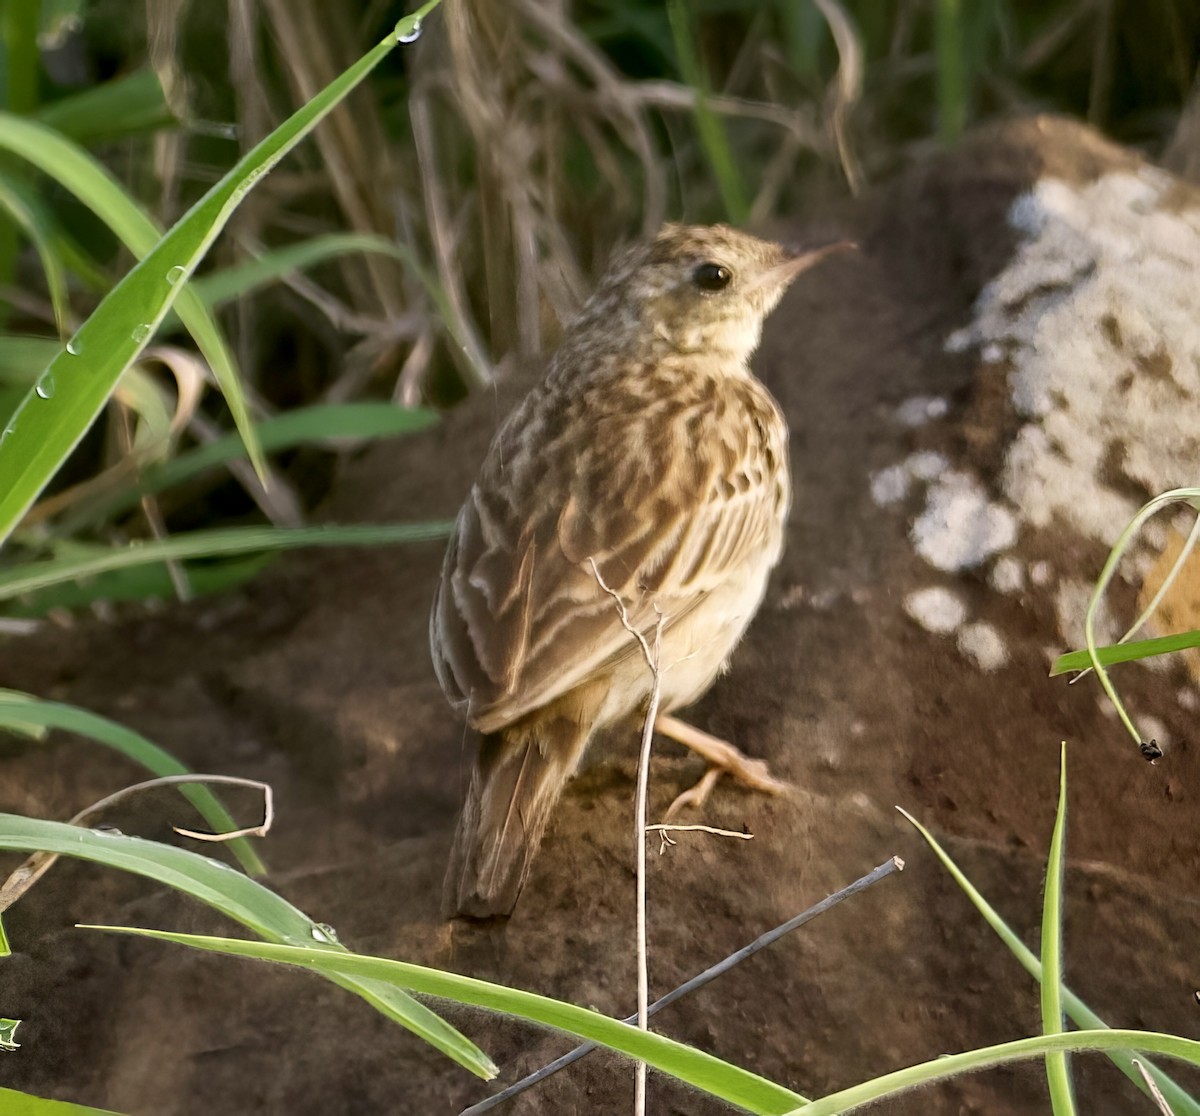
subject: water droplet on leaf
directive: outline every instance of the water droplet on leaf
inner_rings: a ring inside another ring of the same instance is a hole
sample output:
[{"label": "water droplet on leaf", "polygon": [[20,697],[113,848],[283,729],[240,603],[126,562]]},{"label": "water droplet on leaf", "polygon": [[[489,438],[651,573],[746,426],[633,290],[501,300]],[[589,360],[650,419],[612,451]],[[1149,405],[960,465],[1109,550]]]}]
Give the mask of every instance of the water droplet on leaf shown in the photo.
[{"label": "water droplet on leaf", "polygon": [[166,280],[167,284],[173,286],[186,277],[187,269],[179,264],[171,268],[166,275]]},{"label": "water droplet on leaf", "polygon": [[420,38],[422,31],[422,24],[420,19],[416,19],[407,30],[403,29],[404,20],[397,25],[396,34],[396,38],[399,43],[408,44],[415,42]]},{"label": "water droplet on leaf", "polygon": [[82,346],[77,339],[73,337],[67,343],[66,348],[66,352],[71,355],[79,355],[82,351]]},{"label": "water droplet on leaf", "polygon": [[52,376],[46,372],[37,382],[35,386],[35,392],[38,397],[44,400],[48,400],[54,397],[56,390],[56,385]]},{"label": "water droplet on leaf", "polygon": [[151,325],[147,323],[142,323],[135,328],[131,336],[133,341],[140,343],[144,341],[150,336],[152,329]]},{"label": "water droplet on leaf", "polygon": [[337,934],[333,927],[328,924],[321,923],[313,925],[311,933],[314,940],[330,944],[338,944],[338,939]]}]

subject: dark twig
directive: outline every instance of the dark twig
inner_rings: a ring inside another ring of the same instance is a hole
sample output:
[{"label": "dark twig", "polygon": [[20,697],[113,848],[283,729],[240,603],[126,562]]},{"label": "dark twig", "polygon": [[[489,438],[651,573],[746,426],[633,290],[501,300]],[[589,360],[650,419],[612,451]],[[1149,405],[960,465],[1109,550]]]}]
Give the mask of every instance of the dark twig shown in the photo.
[{"label": "dark twig", "polygon": [[[824,899],[783,924],[762,935],[747,946],[725,958],[649,1005],[648,1014],[652,1015],[693,991],[707,984],[784,936],[849,898],[867,889],[893,873],[903,869],[905,863],[898,857],[893,857],[853,883]],[[496,1094],[463,1110],[458,1116],[475,1116],[494,1108],[595,1050],[599,1044],[588,1041],[551,1063]],[[625,1018],[626,1023],[637,1023],[637,1014]]]}]

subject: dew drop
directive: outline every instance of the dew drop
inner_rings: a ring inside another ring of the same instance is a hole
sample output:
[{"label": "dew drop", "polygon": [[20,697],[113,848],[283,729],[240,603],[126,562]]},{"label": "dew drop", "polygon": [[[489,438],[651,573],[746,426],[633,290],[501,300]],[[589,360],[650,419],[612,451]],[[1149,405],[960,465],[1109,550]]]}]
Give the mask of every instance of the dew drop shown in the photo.
[{"label": "dew drop", "polygon": [[166,281],[168,285],[173,286],[186,277],[187,269],[179,264],[171,268],[166,275]]},{"label": "dew drop", "polygon": [[66,346],[66,352],[71,355],[76,356],[82,352],[82,345],[77,339],[73,337],[68,342]]},{"label": "dew drop", "polygon": [[38,397],[44,400],[48,400],[54,397],[56,390],[56,385],[53,377],[49,373],[45,373],[37,382],[35,386],[35,392]]},{"label": "dew drop", "polygon": [[116,827],[106,824],[102,824],[92,828],[91,832],[96,835],[102,837],[123,836],[122,831]]},{"label": "dew drop", "polygon": [[397,41],[402,44],[409,44],[415,42],[420,38],[422,31],[422,24],[420,19],[416,19],[406,31],[402,31],[400,23],[397,25],[396,36]]},{"label": "dew drop", "polygon": [[314,940],[329,944],[338,944],[338,937],[336,932],[333,927],[328,924],[321,923],[312,925],[311,934]]},{"label": "dew drop", "polygon": [[150,335],[153,327],[147,323],[142,323],[135,328],[131,336],[132,340],[138,343],[145,341]]}]

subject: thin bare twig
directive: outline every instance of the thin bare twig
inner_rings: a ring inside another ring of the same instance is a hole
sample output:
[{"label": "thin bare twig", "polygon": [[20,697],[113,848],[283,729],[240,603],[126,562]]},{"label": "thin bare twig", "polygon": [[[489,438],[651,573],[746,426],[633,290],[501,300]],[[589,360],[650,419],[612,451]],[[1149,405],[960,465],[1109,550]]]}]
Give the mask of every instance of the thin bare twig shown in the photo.
[{"label": "thin bare twig", "polygon": [[[234,776],[196,773],[188,773],[159,777],[127,786],[84,808],[67,822],[71,825],[83,825],[116,803],[135,793],[164,786],[194,783],[219,783],[252,787],[262,790],[264,795],[264,819],[258,825],[220,834],[203,833],[172,826],[173,830],[181,835],[204,841],[225,841],[244,836],[266,836],[274,820],[273,791],[270,785],[262,781]],[[0,913],[6,910],[22,896],[51,868],[58,858],[58,854],[35,852],[22,863],[0,886]]]},{"label": "thin bare twig", "polygon": [[647,832],[654,831],[659,832],[661,840],[659,852],[663,854],[668,846],[673,846],[677,843],[669,837],[671,832],[702,832],[717,836],[749,840],[754,839],[752,833],[722,829],[700,824],[683,825],[669,824],[654,824],[645,826]]},{"label": "thin bare twig", "polygon": [[[652,1015],[692,992],[706,985],[791,932],[834,907],[846,899],[868,889],[888,876],[903,869],[905,863],[898,857],[893,857],[853,883],[833,894],[756,939],[751,943],[710,967],[648,1006],[648,1014]],[[597,1049],[599,1044],[588,1041],[500,1092],[462,1111],[458,1116],[477,1116],[494,1108]],[[636,1013],[623,1020],[627,1025],[637,1021]]]}]

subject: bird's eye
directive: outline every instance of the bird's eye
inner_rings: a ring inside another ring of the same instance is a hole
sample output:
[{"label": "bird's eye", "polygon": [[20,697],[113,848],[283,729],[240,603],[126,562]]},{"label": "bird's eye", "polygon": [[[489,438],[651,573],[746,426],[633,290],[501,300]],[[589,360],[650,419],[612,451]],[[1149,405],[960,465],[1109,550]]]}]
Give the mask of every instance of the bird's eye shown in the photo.
[{"label": "bird's eye", "polygon": [[719,291],[727,287],[733,278],[732,271],[726,266],[710,262],[706,262],[698,266],[692,274],[692,283],[702,291],[711,292]]}]

